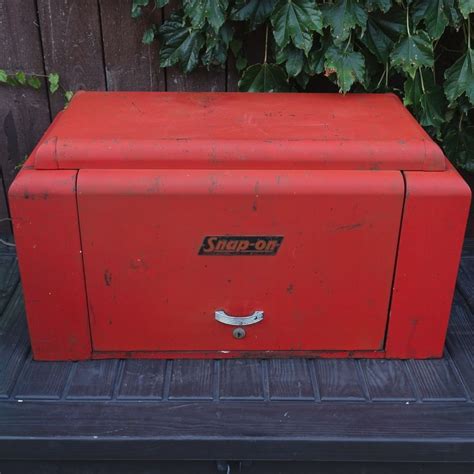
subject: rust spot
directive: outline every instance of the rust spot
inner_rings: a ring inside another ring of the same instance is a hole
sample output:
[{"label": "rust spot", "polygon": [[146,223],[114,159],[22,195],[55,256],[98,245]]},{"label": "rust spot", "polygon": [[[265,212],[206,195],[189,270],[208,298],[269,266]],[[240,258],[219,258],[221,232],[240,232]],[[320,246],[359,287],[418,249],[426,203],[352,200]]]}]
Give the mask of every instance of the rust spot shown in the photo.
[{"label": "rust spot", "polygon": [[255,213],[257,210],[257,200],[255,199],[252,204],[252,209]]},{"label": "rust spot", "polygon": [[110,271],[106,269],[104,273],[104,281],[106,286],[111,286],[112,280],[112,275]]},{"label": "rust spot", "polygon": [[288,294],[293,294],[294,290],[294,285],[291,283],[290,283],[287,288],[286,290]]}]

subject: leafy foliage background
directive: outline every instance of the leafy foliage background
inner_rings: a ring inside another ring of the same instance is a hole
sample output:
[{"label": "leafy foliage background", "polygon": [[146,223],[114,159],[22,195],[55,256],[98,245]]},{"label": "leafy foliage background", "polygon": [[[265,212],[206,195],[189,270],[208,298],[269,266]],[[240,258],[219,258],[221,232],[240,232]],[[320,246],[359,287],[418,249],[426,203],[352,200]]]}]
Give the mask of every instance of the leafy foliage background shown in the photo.
[{"label": "leafy foliage background", "polygon": [[[224,67],[231,54],[241,75],[239,86],[240,91],[267,92],[315,90],[315,83],[320,86],[326,81],[335,84],[340,92],[396,92],[419,121],[440,144],[451,161],[460,167],[474,172],[474,27],[471,23],[474,10],[474,0],[192,0],[182,0],[181,7],[162,24],[151,24],[144,34],[143,41],[148,44],[158,41],[161,67],[179,66],[188,74],[200,65],[209,68]],[[248,38],[255,29],[263,29],[263,53],[260,63],[249,65],[248,52],[256,46]],[[132,17],[146,15],[151,9],[164,7],[169,0],[133,0]]]}]

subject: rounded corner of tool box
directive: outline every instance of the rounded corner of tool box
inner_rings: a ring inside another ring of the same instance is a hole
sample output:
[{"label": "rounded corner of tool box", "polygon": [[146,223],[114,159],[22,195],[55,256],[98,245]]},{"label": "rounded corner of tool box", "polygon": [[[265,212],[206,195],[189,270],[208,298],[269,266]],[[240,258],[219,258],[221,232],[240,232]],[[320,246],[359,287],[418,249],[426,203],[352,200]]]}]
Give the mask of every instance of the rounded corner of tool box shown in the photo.
[{"label": "rounded corner of tool box", "polygon": [[58,138],[54,136],[55,137],[48,137],[43,140],[35,151],[34,156],[34,168],[37,170],[46,170],[59,169],[59,166],[57,156],[57,144]]}]

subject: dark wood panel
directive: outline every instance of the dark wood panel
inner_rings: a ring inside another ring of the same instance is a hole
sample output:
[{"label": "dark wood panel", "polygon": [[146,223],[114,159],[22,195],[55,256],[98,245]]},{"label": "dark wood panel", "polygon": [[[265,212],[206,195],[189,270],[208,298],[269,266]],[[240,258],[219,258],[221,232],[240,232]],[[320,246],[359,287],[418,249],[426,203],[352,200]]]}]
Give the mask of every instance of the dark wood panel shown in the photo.
[{"label": "dark wood panel", "polygon": [[85,399],[89,398],[102,399],[110,399],[113,393],[119,361],[115,360],[99,360],[97,361],[85,361],[74,364],[72,378],[66,396],[67,399]]},{"label": "dark wood panel", "polygon": [[[106,88],[102,42],[98,2],[93,0],[38,0],[38,8],[46,72],[52,72],[59,73],[61,85],[67,90],[76,91],[81,89],[102,90]],[[50,97],[51,106],[53,115],[64,108],[64,99],[59,91]]]},{"label": "dark wood panel", "polygon": [[131,18],[131,8],[132,0],[99,0],[101,16],[107,85],[107,90],[127,90],[142,91],[165,90],[164,72],[159,68],[159,59],[158,52],[159,46],[156,42],[151,45],[143,45],[142,40],[143,34],[152,22],[160,24],[162,19],[161,14],[161,9],[153,9],[138,19]]},{"label": "dark wood panel", "polygon": [[333,403],[232,401],[222,403],[204,402],[146,402],[138,403],[108,402],[98,403],[70,402],[66,403],[31,401],[27,403],[4,401],[0,413],[0,457],[4,459],[76,459],[87,453],[87,459],[214,459],[267,460],[408,461],[474,462],[474,405],[470,403],[446,403],[442,405],[431,403]]},{"label": "dark wood panel", "polygon": [[22,293],[21,289],[18,285],[0,318],[0,398],[7,398],[10,394],[12,388],[29,352],[29,343],[26,324],[24,316]]},{"label": "dark wood panel", "polygon": [[471,400],[474,400],[474,351],[472,335],[462,334],[457,335],[449,334],[447,340],[447,345],[449,352],[463,382],[470,395]]},{"label": "dark wood panel", "polygon": [[375,401],[393,401],[397,400],[404,401],[414,401],[416,397],[408,375],[405,369],[405,362],[396,360],[367,360],[361,362],[364,373],[366,379],[370,398]]},{"label": "dark wood panel", "polygon": [[169,391],[168,395],[170,399],[187,399],[191,398],[206,399],[213,399],[213,361],[209,360],[175,360],[169,362],[171,372],[170,379]]},{"label": "dark wood panel", "polygon": [[458,276],[458,280],[457,284],[460,291],[466,300],[472,312],[474,309],[474,257],[468,256],[462,260]]},{"label": "dark wood panel", "polygon": [[124,366],[121,380],[117,395],[117,399],[153,399],[160,400],[163,396],[164,382],[166,363],[164,360],[125,360]]},{"label": "dark wood panel", "polygon": [[137,474],[213,474],[226,473],[229,465],[230,473],[249,474],[398,474],[402,473],[413,474],[472,474],[472,464],[466,463],[412,463],[360,462],[356,464],[348,462],[317,462],[269,461],[246,462],[234,461],[181,461],[177,460],[169,461],[105,461],[64,461],[60,460],[48,461],[24,461],[20,460],[6,461],[0,460],[0,472],[11,474],[126,474],[132,473]]},{"label": "dark wood panel", "polygon": [[449,354],[472,400],[474,400],[474,346],[473,342],[474,326],[474,317],[465,303],[452,306],[454,307],[447,338],[447,346]]},{"label": "dark wood panel", "polygon": [[316,369],[317,378],[320,392],[321,400],[365,400],[364,393],[361,385],[360,374],[356,364],[358,363],[353,360],[318,360],[314,362]]},{"label": "dark wood panel", "polygon": [[0,255],[0,318],[2,313],[12,296],[19,281],[19,275],[17,261],[15,255]]},{"label": "dark wood panel", "polygon": [[314,399],[314,391],[311,382],[307,359],[271,359],[268,364],[269,393],[271,399]]},{"label": "dark wood panel", "polygon": [[[0,87],[0,166],[3,177],[5,188],[9,187],[17,171],[17,167],[32,150],[50,123],[50,115],[47,92],[44,79],[42,89],[37,91],[30,88],[5,86]],[[20,1],[0,0],[0,67],[10,73],[14,73],[20,70],[30,73],[45,75],[41,48],[40,34],[37,22],[37,15],[35,5],[35,0],[24,0]],[[0,217],[5,214],[5,204],[3,201],[0,205]],[[2,191],[0,189],[0,202],[4,199]]]},{"label": "dark wood panel", "polygon": [[167,68],[166,75],[167,91],[177,91],[200,92],[210,91],[215,92],[224,92],[226,87],[225,70],[219,71],[209,71],[203,67],[200,67],[188,75],[185,75],[178,67]]},{"label": "dark wood panel", "polygon": [[236,359],[234,360],[225,360],[221,361],[220,374],[220,397],[223,399],[262,399],[264,396],[263,375],[261,365],[265,362],[260,360],[242,360]]},{"label": "dark wood panel", "polygon": [[[9,241],[12,235],[12,230],[10,222],[6,220],[9,216],[9,211],[7,203],[7,195],[4,183],[2,169],[0,164],[0,238]],[[0,104],[1,102],[1,93],[0,95]],[[0,251],[2,250],[0,244]]]},{"label": "dark wood panel", "polygon": [[466,400],[466,394],[461,382],[447,359],[443,358],[438,360],[412,360],[408,361],[408,366],[412,372],[414,382],[421,398],[423,401],[442,400],[448,401],[455,400]]},{"label": "dark wood panel", "polygon": [[62,396],[71,367],[71,364],[66,362],[39,362],[33,361],[30,355],[24,366],[14,390],[14,397],[17,399],[57,399]]}]

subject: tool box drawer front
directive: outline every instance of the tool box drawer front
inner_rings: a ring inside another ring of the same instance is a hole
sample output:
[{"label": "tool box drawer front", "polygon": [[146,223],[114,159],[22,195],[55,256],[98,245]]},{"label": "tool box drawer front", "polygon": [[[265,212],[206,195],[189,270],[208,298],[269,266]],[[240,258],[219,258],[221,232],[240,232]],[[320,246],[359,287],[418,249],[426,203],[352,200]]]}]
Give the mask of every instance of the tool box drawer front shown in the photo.
[{"label": "tool box drawer front", "polygon": [[[374,350],[383,348],[404,196],[404,182],[400,171],[311,171],[107,170],[80,170],[78,178],[78,203],[90,320],[94,351],[211,351]],[[253,315],[256,323],[248,325],[232,318]]]}]

